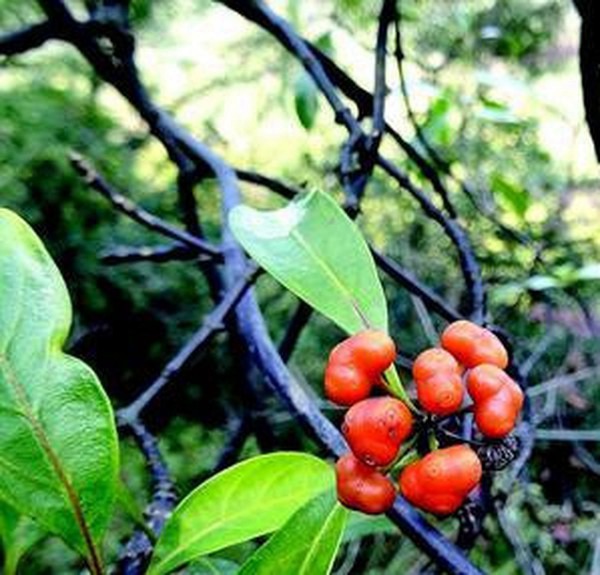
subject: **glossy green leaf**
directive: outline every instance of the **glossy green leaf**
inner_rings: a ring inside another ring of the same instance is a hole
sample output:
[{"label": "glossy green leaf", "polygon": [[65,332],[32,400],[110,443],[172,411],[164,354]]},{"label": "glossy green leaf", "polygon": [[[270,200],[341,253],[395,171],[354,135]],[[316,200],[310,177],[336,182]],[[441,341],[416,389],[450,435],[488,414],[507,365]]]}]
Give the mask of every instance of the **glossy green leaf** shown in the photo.
[{"label": "glossy green leaf", "polygon": [[293,515],[266,543],[254,553],[242,567],[238,575],[270,575],[280,573],[299,575],[326,575],[330,573],[341,541],[348,513],[337,501],[334,492],[326,492],[310,501]]},{"label": "glossy green leaf", "polygon": [[110,404],[93,372],[82,362],[61,352],[71,324],[71,307],[67,291],[60,274],[38,237],[25,222],[9,210],[0,209],[0,498],[24,515],[29,515],[51,532],[63,538],[67,544],[86,556],[93,571],[98,571],[98,545],[111,517],[118,467],[118,448],[115,424]]},{"label": "glossy green leaf", "polygon": [[4,561],[1,571],[4,575],[17,575],[20,560],[25,556],[27,552],[43,539],[47,532],[28,518],[21,515],[15,510],[5,503],[0,501],[0,541],[4,557]]},{"label": "glossy green leaf", "polygon": [[180,503],[167,523],[157,543],[148,574],[157,575],[169,572],[199,557],[276,530],[301,506],[316,495],[332,487],[334,483],[333,469],[326,463],[315,457],[301,453],[286,453],[282,452],[253,458],[225,470],[198,487]]},{"label": "glossy green leaf", "polygon": [[282,209],[271,211],[259,211],[247,206],[239,206],[230,213],[230,226],[235,236],[252,258],[286,287],[337,324],[348,333],[352,334],[368,326],[387,331],[387,310],[385,296],[370,252],[359,230],[332,198],[321,192],[312,192],[289,204]]},{"label": "glossy green leaf", "polygon": [[300,122],[305,129],[310,130],[314,125],[318,109],[318,92],[313,80],[305,71],[301,71],[295,83],[294,90],[294,100],[296,113]]},{"label": "glossy green leaf", "polygon": [[189,565],[185,570],[185,575],[236,575],[238,572],[240,567],[237,563],[225,559],[215,558],[202,558]]},{"label": "glossy green leaf", "polygon": [[397,526],[389,519],[384,515],[373,516],[354,511],[349,513],[348,522],[344,534],[343,541],[348,541],[361,538],[369,535],[380,534],[387,534],[396,535],[400,534]]}]

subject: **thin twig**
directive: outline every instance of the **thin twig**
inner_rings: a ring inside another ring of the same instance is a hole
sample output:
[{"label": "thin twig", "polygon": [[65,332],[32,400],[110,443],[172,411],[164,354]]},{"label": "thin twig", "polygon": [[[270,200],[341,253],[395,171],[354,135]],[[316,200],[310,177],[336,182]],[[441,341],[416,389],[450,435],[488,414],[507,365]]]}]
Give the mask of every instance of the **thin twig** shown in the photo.
[{"label": "thin twig", "polygon": [[557,388],[570,386],[590,378],[600,375],[600,366],[593,366],[591,367],[587,367],[573,373],[565,375],[559,375],[527,389],[526,394],[530,397],[535,397]]},{"label": "thin twig", "polygon": [[126,215],[131,219],[151,230],[178,241],[189,247],[194,248],[202,254],[213,257],[220,257],[220,250],[208,242],[177,228],[148,212],[114,189],[93,167],[84,157],[72,151],[70,158],[72,164],[85,183],[108,199],[120,212]]},{"label": "thin twig", "polygon": [[120,246],[100,255],[100,261],[107,265],[116,265],[141,262],[166,263],[176,261],[198,260],[204,257],[196,251],[182,245],[172,245],[134,247],[128,246]]},{"label": "thin twig", "polygon": [[142,412],[164,387],[170,383],[205,349],[212,337],[220,331],[227,316],[234,311],[236,306],[258,276],[259,270],[255,265],[249,265],[246,271],[233,285],[221,301],[207,316],[202,325],[171,360],[153,383],[129,405],[119,411],[119,418],[121,422],[129,424],[138,420]]}]

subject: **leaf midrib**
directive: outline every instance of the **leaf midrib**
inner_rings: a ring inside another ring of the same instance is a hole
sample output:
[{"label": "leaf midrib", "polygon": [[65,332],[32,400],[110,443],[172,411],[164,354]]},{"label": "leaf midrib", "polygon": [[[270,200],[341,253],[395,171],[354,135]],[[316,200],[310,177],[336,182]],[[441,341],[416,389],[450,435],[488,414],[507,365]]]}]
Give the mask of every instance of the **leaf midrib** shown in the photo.
[{"label": "leaf midrib", "polygon": [[290,233],[290,236],[296,240],[300,245],[316,262],[325,274],[332,282],[344,295],[350,304],[353,310],[357,315],[359,320],[365,327],[369,327],[369,323],[363,310],[362,311],[359,304],[355,299],[350,291],[337,277],[335,273],[331,270],[327,264],[312,248],[297,229],[293,229]]},{"label": "leaf midrib", "polygon": [[97,572],[101,572],[99,556],[94,543],[89,526],[87,524],[78,496],[49,440],[41,423],[37,418],[29,402],[26,391],[17,378],[8,359],[4,353],[0,351],[0,370],[4,372],[5,379],[10,387],[14,390],[16,402],[20,407],[25,418],[29,424],[43,451],[46,455],[59,482],[64,489],[77,525],[90,554],[90,558]]},{"label": "leaf midrib", "polygon": [[[243,511],[235,514],[229,515],[225,518],[222,518],[210,524],[210,526],[194,536],[185,547],[173,552],[157,563],[156,569],[160,569],[162,565],[168,564],[172,559],[191,547],[192,547],[201,539],[230,521],[238,519],[247,514],[255,512],[257,510],[253,508],[249,509],[247,508]],[[298,492],[293,493],[295,494],[271,500],[273,508],[288,501],[296,498]],[[256,535],[257,537],[262,534],[270,532],[267,530]]]},{"label": "leaf midrib", "polygon": [[328,526],[337,514],[338,509],[336,503],[333,507],[326,520],[320,528],[312,542],[315,543],[309,547],[309,551],[303,562],[301,563],[300,568],[299,575],[304,575],[306,567],[310,565],[316,549],[317,549],[323,537],[323,534],[326,533]]}]

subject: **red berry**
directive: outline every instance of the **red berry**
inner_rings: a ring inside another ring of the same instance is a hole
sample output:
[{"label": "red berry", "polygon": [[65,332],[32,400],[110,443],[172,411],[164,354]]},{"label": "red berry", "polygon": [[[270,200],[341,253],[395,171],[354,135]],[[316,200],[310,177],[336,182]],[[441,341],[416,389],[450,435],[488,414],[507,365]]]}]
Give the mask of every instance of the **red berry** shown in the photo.
[{"label": "red berry", "polygon": [[451,414],[459,409],[463,401],[464,391],[461,375],[461,367],[450,353],[442,349],[432,348],[421,353],[416,359],[413,365],[413,376],[416,385],[418,398],[421,405],[426,411],[441,416]]},{"label": "red berry", "polygon": [[351,364],[337,363],[330,362],[326,367],[325,376],[325,394],[329,400],[340,405],[344,405],[349,406],[367,398],[370,394],[373,385],[366,375]]},{"label": "red berry", "polygon": [[363,400],[352,406],[346,414],[343,426],[343,432],[354,455],[366,464],[373,466],[385,466],[390,464],[396,457],[402,442],[411,434],[413,419],[411,413],[403,403],[397,399],[390,397],[377,397]]},{"label": "red berry", "polygon": [[483,435],[493,438],[500,438],[504,437],[513,430],[524,401],[523,393],[520,388],[505,372],[494,365],[483,364],[471,370],[467,377],[467,388],[474,402],[474,415],[477,426]]},{"label": "red berry", "polygon": [[473,450],[465,445],[458,445],[441,449],[430,453],[420,460],[407,466],[402,472],[400,478],[400,490],[404,497],[415,506],[438,515],[447,515],[453,513],[461,506],[469,492],[479,483],[482,473],[481,463]]},{"label": "red berry", "polygon": [[378,514],[383,513],[392,507],[396,496],[396,491],[392,482],[380,472],[362,462],[349,452],[340,458],[336,464],[336,479],[338,499],[344,506],[369,514]]},{"label": "red berry", "polygon": [[441,341],[443,348],[449,352],[461,363],[468,368],[472,368],[484,363],[495,365],[503,370],[508,364],[508,353],[500,340],[490,331],[471,322],[464,320],[460,320],[449,325],[442,334]]},{"label": "red berry", "polygon": [[336,346],[331,352],[325,374],[325,391],[327,396],[331,401],[343,405],[351,405],[369,396],[372,388],[381,378],[382,374],[394,361],[396,354],[395,345],[389,336],[384,332],[373,330],[365,330],[348,338]]}]

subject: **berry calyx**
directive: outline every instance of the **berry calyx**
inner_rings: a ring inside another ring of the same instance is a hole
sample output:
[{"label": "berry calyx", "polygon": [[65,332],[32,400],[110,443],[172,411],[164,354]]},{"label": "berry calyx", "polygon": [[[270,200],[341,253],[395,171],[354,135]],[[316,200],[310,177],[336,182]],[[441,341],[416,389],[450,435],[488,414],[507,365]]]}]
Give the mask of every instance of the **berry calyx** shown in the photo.
[{"label": "berry calyx", "polygon": [[442,334],[441,339],[442,347],[449,352],[462,364],[469,369],[481,364],[491,364],[503,369],[508,366],[508,354],[504,346],[497,336],[487,329],[465,320],[459,320],[449,325]]},{"label": "berry calyx", "polygon": [[350,408],[346,414],[342,430],[354,455],[367,465],[381,467],[386,466],[393,462],[397,455],[401,445],[410,434],[412,430],[413,418],[407,407],[400,400],[390,397],[379,397],[366,399],[357,403]]},{"label": "berry calyx", "polygon": [[416,359],[412,367],[413,376],[416,386],[418,399],[422,407],[428,412],[442,416],[448,415],[458,410],[463,403],[464,391],[461,375],[461,367],[453,356],[443,349],[433,348],[424,351]]},{"label": "berry calyx", "polygon": [[370,329],[358,333],[348,338],[336,346],[330,354],[328,363],[325,372],[325,393],[330,400],[341,405],[351,405],[368,397],[373,386],[380,381],[382,374],[393,362],[396,356],[396,351],[394,342],[386,333]]},{"label": "berry calyx", "polygon": [[473,450],[466,445],[457,445],[437,450],[428,454],[422,459],[407,466],[402,472],[400,478],[400,490],[403,496],[413,505],[431,513],[442,516],[454,513],[462,504],[469,493],[481,480],[482,470],[481,463]]},{"label": "berry calyx", "polygon": [[346,507],[368,514],[378,514],[383,513],[392,507],[396,496],[396,491],[391,480],[374,468],[365,464],[349,452],[339,459],[335,467],[338,500]]},{"label": "berry calyx", "polygon": [[467,387],[474,404],[475,423],[482,434],[491,438],[503,438],[514,429],[518,416],[523,405],[524,398],[522,390],[505,372],[494,365],[484,364],[471,370],[467,376]]}]

